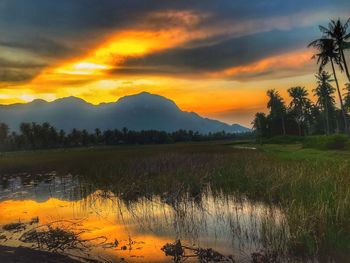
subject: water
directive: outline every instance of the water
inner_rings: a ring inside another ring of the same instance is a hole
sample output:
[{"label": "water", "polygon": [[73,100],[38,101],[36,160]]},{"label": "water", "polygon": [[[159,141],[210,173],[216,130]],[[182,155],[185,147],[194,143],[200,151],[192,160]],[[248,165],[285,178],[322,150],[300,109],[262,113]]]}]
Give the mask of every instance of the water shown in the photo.
[{"label": "water", "polygon": [[[25,232],[33,228],[47,224],[80,233],[80,239],[91,240],[87,243],[89,248],[84,250],[70,249],[67,253],[96,259],[107,262],[167,262],[172,261],[172,257],[166,256],[161,249],[166,243],[173,243],[180,239],[182,244],[192,248],[211,248],[226,256],[232,255],[237,262],[252,262],[252,253],[260,251],[278,251],[280,257],[284,255],[288,241],[288,230],[285,217],[279,208],[259,202],[252,202],[243,197],[218,191],[212,192],[209,186],[196,195],[184,192],[142,196],[131,198],[125,193],[113,193],[109,191],[104,191],[77,176],[68,175],[60,177],[53,172],[49,174],[22,174],[2,176],[0,183],[0,225],[18,222],[26,223],[26,229],[14,233],[2,230],[0,234],[7,237],[0,240],[0,245],[15,246],[23,245],[30,246],[34,244],[20,241],[20,236]],[[189,258],[187,262],[196,262],[197,258]],[[38,217],[39,222],[27,223]]]}]

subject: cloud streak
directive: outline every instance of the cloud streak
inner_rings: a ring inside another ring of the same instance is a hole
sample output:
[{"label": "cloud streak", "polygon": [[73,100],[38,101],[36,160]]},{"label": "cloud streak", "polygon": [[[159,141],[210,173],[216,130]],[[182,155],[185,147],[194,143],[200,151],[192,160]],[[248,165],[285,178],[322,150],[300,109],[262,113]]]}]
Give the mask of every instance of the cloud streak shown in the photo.
[{"label": "cloud streak", "polygon": [[302,30],[284,31],[276,30],[247,36],[229,39],[209,46],[189,48],[176,48],[150,54],[142,57],[130,58],[124,64],[125,68],[118,66],[115,70],[116,74],[120,69],[126,74],[130,69],[132,74],[136,73],[139,68],[141,73],[148,72],[158,73],[157,69],[161,74],[164,70],[170,73],[173,69],[175,75],[182,71],[186,73],[192,71],[199,73],[222,70],[231,67],[249,64],[274,55],[290,52],[292,50],[299,49],[306,44],[311,35],[305,35],[306,29],[300,29]]}]

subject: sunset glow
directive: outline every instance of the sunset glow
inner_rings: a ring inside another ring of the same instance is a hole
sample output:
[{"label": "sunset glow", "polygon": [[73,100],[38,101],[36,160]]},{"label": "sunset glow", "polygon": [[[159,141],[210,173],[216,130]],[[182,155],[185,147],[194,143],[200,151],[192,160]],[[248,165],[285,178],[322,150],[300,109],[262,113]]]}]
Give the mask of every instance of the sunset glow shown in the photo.
[{"label": "sunset glow", "polygon": [[[71,218],[72,223],[74,220],[81,221],[82,218],[86,218],[79,227],[82,229],[90,229],[81,236],[86,239],[93,238],[99,236],[105,236],[109,242],[113,242],[116,238],[122,242],[129,239],[130,235],[129,231],[133,229],[133,220],[124,206],[120,208],[125,215],[122,219],[116,219],[116,215],[112,212],[113,206],[113,202],[108,202],[99,206],[100,212],[93,213],[84,209],[84,200],[74,202],[66,201],[54,198],[51,198],[44,202],[36,202],[32,200],[12,201],[1,202],[0,207],[2,212],[2,216],[0,220],[0,224],[5,224],[19,219],[24,222],[30,221],[33,216],[37,216],[42,224],[46,224],[53,221],[60,221],[60,218]],[[141,258],[147,257],[150,260],[156,260],[160,258],[164,260],[164,255],[158,247],[160,247],[167,242],[173,241],[166,238],[160,238],[154,235],[149,235],[135,234],[132,238],[136,241],[142,241],[142,248],[143,249],[135,249],[131,252],[135,257],[139,256]],[[102,252],[111,257],[128,257],[129,251],[120,251],[120,249],[106,250],[101,249]],[[127,226],[123,222],[130,222]],[[64,222],[57,226],[64,226]],[[141,246],[136,244],[135,246]]]},{"label": "sunset glow", "polygon": [[249,1],[227,0],[58,0],[0,0],[0,262],[42,263],[101,262],[115,263],[216,262],[346,262],[350,257],[350,201],[349,197],[350,141],[350,0],[263,0]]},{"label": "sunset glow", "polygon": [[[225,13],[225,9],[218,7],[214,10],[203,8],[198,10],[180,5],[166,10],[135,10],[130,13],[130,20],[124,12],[113,15],[96,27],[88,21],[76,21],[72,13],[70,28],[62,29],[57,26],[57,31],[62,30],[61,34],[49,34],[43,29],[37,33],[45,40],[37,41],[37,47],[15,46],[6,43],[22,37],[12,33],[5,34],[6,41],[0,44],[0,48],[4,63],[0,85],[0,103],[5,104],[30,101],[36,98],[41,98],[49,101],[68,96],[76,96],[95,104],[114,101],[123,96],[145,91],[165,96],[173,100],[184,110],[195,111],[201,114],[233,123],[237,121],[236,110],[246,117],[239,119],[246,125],[250,125],[253,110],[265,109],[266,99],[262,97],[266,89],[274,88],[284,93],[292,85],[306,86],[311,92],[315,84],[314,73],[317,67],[311,59],[312,51],[305,46],[316,35],[317,27],[327,12],[327,17],[345,13],[345,9],[316,12],[306,6],[304,10],[285,10],[286,16],[274,15],[252,19],[247,19],[242,12],[239,22],[234,16],[219,16]],[[32,18],[29,13],[23,19],[27,21],[32,30],[36,30],[36,25],[31,25]],[[0,7],[0,11],[5,12],[12,5],[8,2]],[[119,14],[120,22],[112,22]],[[345,82],[344,76],[340,76],[340,81]],[[47,16],[44,11],[39,18]],[[83,28],[85,33],[80,33],[79,28]],[[5,27],[7,22],[1,22]]]}]

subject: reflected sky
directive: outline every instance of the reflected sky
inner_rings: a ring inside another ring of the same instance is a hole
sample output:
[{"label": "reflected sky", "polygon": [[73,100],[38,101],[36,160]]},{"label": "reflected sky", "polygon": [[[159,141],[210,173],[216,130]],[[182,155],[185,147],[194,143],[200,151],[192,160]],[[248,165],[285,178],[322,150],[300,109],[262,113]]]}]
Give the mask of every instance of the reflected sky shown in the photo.
[{"label": "reflected sky", "polygon": [[[0,225],[16,222],[28,222],[34,217],[39,217],[39,225],[58,221],[61,227],[68,227],[62,220],[78,221],[76,232],[84,228],[82,238],[87,239],[105,235],[110,243],[117,239],[119,243],[118,247],[108,248],[97,246],[92,249],[91,254],[94,258],[107,258],[117,263],[123,258],[128,262],[168,262],[172,259],[165,256],[160,248],[167,243],[180,239],[185,245],[206,248],[212,248],[225,255],[232,255],[241,262],[249,262],[251,253],[271,246],[283,250],[288,238],[288,233],[285,223],[285,218],[279,209],[259,203],[250,202],[245,199],[219,193],[214,195],[208,188],[195,199],[186,194],[175,201],[168,196],[155,196],[141,197],[136,200],[126,200],[123,196],[99,190],[76,177],[71,175],[62,177],[52,174],[34,175],[23,174],[15,176],[3,176],[0,185]],[[1,240],[0,244],[16,246],[21,245],[29,245],[18,241],[18,232],[7,241]],[[125,244],[126,250],[120,250]]]}]

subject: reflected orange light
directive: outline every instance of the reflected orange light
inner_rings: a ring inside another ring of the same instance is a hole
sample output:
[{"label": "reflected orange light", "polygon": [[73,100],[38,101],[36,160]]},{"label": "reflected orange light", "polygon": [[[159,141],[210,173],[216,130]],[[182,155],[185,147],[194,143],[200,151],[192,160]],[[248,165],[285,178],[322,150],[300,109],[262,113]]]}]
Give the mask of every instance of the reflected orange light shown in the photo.
[{"label": "reflected orange light", "polygon": [[[51,198],[43,202],[38,202],[31,200],[11,200],[0,202],[0,225],[21,221],[22,222],[28,222],[34,217],[38,217],[41,225],[64,219],[71,220],[77,219],[80,223],[78,229],[84,229],[89,231],[84,231],[80,238],[87,239],[94,238],[98,236],[105,236],[109,240],[106,242],[112,242],[116,239],[120,242],[120,246],[117,248],[107,250],[100,247],[94,248],[95,253],[103,255],[107,255],[111,258],[129,258],[134,262],[163,262],[167,259],[164,254],[160,249],[165,243],[174,241],[160,236],[138,233],[131,233],[134,225],[118,221],[115,214],[119,210],[110,210],[114,207],[111,202],[99,203],[95,213],[90,210],[84,209],[85,204],[83,200],[77,201],[67,201]],[[130,237],[137,242],[143,241],[139,244],[135,243],[132,250],[119,250],[122,245],[127,244]],[[13,246],[24,245],[15,239],[7,241],[5,245]],[[123,209],[125,213],[124,218],[128,222],[128,213]],[[65,222],[63,221],[57,226],[64,226]]]}]

